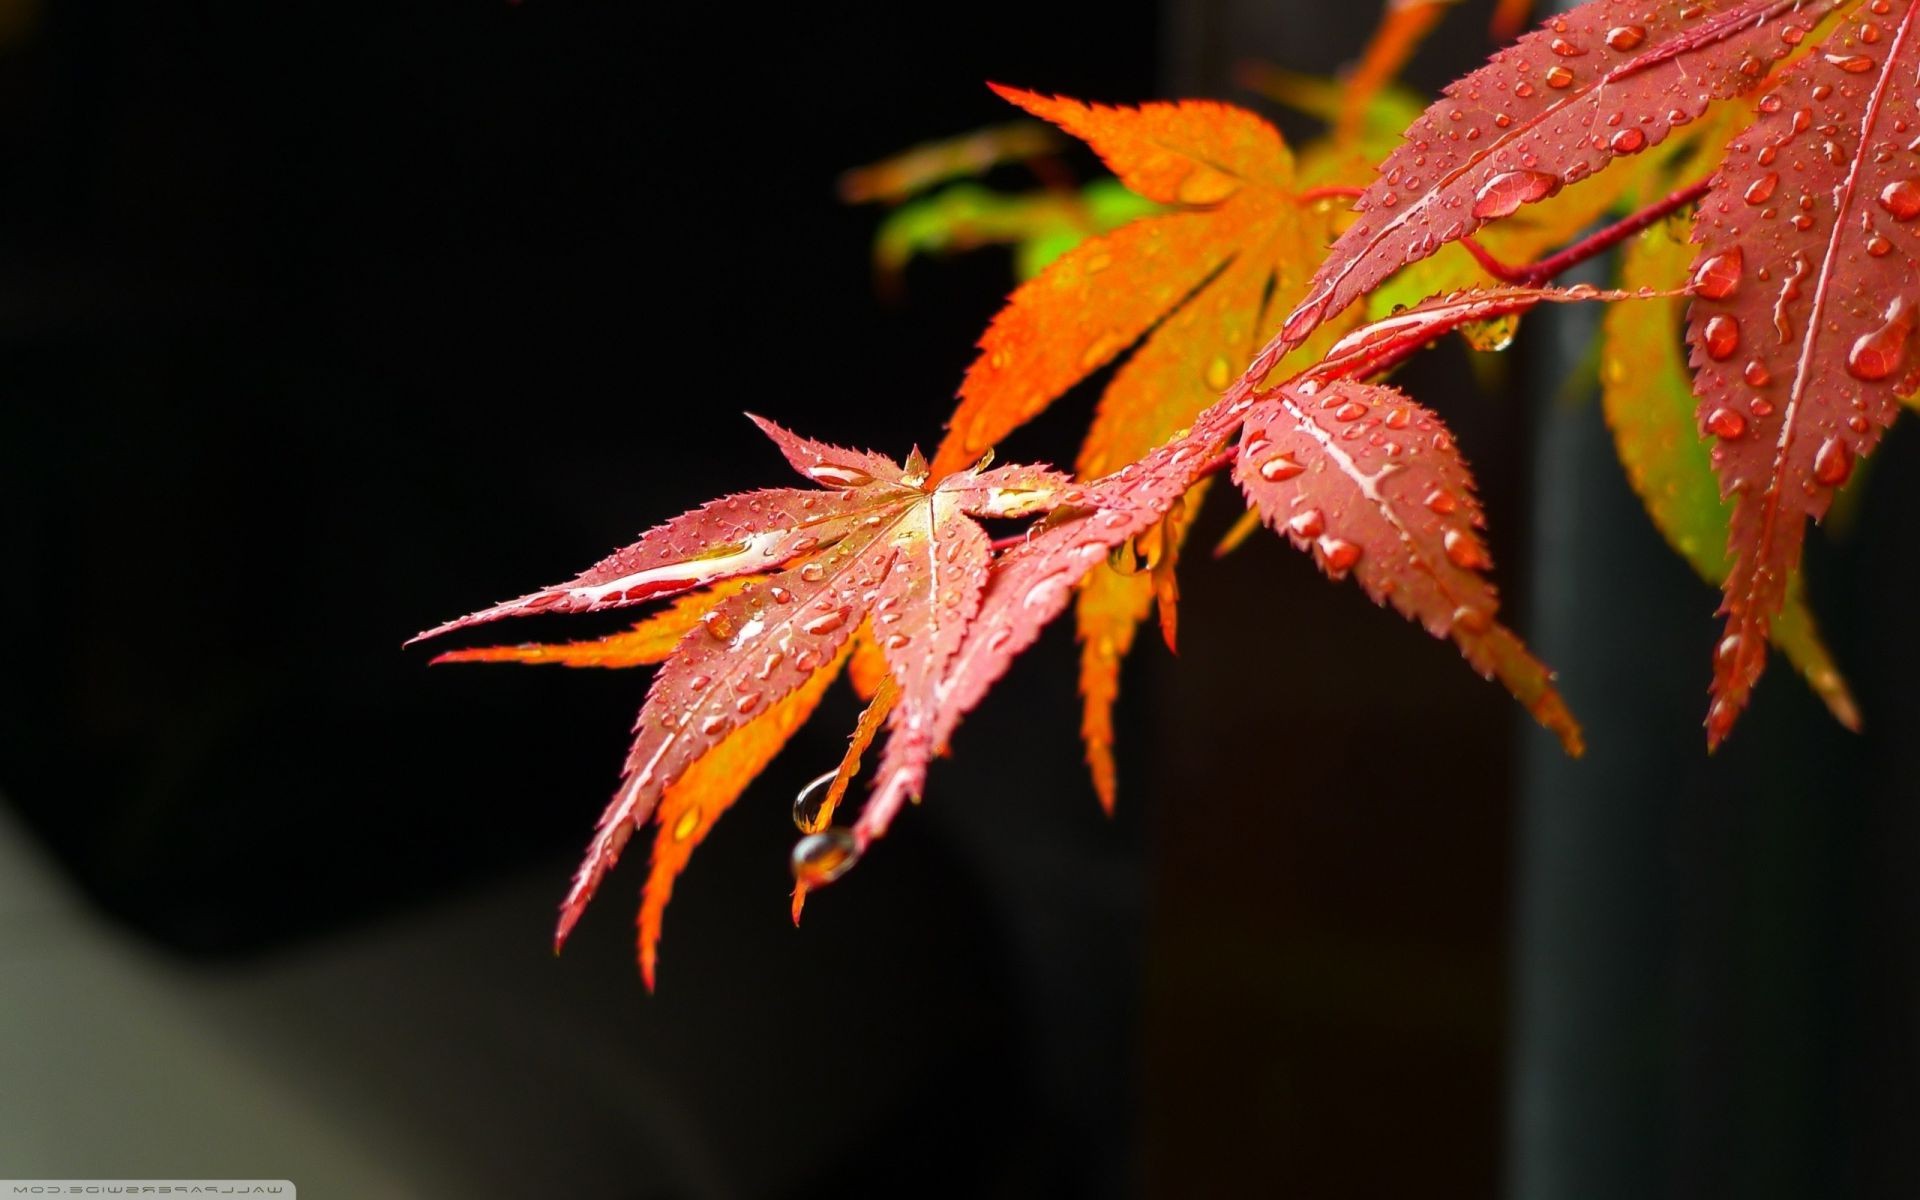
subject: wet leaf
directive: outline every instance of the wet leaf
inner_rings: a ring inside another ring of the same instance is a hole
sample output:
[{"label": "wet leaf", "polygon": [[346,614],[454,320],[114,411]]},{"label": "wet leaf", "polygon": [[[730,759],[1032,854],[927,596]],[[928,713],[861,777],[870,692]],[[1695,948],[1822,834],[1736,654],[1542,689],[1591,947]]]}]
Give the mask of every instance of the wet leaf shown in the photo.
[{"label": "wet leaf", "polygon": [[1574,756],[1583,750],[1579,728],[1552,685],[1552,674],[1497,620],[1498,596],[1484,574],[1493,564],[1479,532],[1485,523],[1464,461],[1440,419],[1393,388],[1342,381],[1323,386],[1310,382],[1276,389],[1247,414],[1233,475],[1267,524],[1309,554],[1331,579],[1354,578],[1377,603],[1388,604],[1438,637],[1450,637],[1478,672],[1501,681]]},{"label": "wet leaf", "polygon": [[1713,460],[1723,493],[1734,502],[1722,612],[1728,620],[1714,659],[1713,701],[1706,721],[1710,746],[1725,739],[1765,665],[1769,633],[1799,563],[1807,519],[1817,520],[1899,412],[1899,398],[1920,382],[1912,346],[1919,294],[1920,165],[1915,162],[1909,116],[1920,97],[1920,7],[1878,1],[1853,8],[1818,48],[1782,73],[1756,102],[1754,124],[1731,142],[1713,187],[1699,207],[1693,232],[1697,248],[1689,335],[1699,428],[1714,439]]},{"label": "wet leaf", "polygon": [[[1727,548],[1730,508],[1719,493],[1707,447],[1695,429],[1692,384],[1679,333],[1686,305],[1684,296],[1664,295],[1610,306],[1604,318],[1600,373],[1602,405],[1626,476],[1664,538],[1709,582],[1719,587],[1726,579],[1730,562]],[[1858,728],[1859,712],[1818,633],[1796,577],[1789,584],[1783,610],[1770,629],[1772,641],[1790,657],[1841,724]],[[1666,292],[1689,279],[1694,247],[1657,228],[1630,242],[1623,256],[1620,281],[1623,290],[1644,287]]]}]

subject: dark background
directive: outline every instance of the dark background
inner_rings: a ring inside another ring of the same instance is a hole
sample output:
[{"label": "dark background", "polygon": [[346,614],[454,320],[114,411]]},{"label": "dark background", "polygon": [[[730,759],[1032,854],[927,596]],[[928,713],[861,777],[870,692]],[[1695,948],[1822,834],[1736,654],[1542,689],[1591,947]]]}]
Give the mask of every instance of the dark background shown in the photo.
[{"label": "dark background", "polygon": [[[423,626],[572,572],[661,518],[722,492],[781,482],[783,465],[739,412],[896,454],[934,441],[975,338],[1009,286],[1004,254],[914,267],[900,304],[875,298],[865,255],[877,216],[834,201],[834,175],[918,141],[1005,119],[983,79],[1119,102],[1175,93],[1227,96],[1240,57],[1325,73],[1359,47],[1371,8],[1297,3],[753,7],[621,3],[155,4],[27,4],[0,70],[0,546],[11,573],[0,658],[0,783],[30,838],[154,969],[238,991],[211,1011],[288,1086],[382,1130],[372,1149],[423,1194],[519,1195],[556,1180],[620,1195],[1173,1194],[1636,1196],[1912,1194],[1916,1067],[1911,715],[1906,437],[1890,440],[1857,527],[1813,558],[1814,594],[1871,722],[1865,739],[1838,734],[1781,665],[1730,750],[1709,761],[1699,747],[1713,598],[1659,543],[1610,460],[1595,407],[1547,403],[1578,356],[1578,332],[1539,328],[1502,362],[1510,387],[1479,395],[1457,350],[1424,356],[1403,382],[1448,415],[1479,472],[1509,601],[1590,727],[1590,758],[1569,765],[1455,656],[1272,542],[1189,570],[1181,661],[1147,644],[1127,674],[1120,817],[1101,818],[1078,761],[1069,641],[1057,630],[969,721],[919,809],[794,931],[785,922],[790,795],[837,757],[855,705],[831,702],[698,854],[669,911],[659,996],[646,997],[631,967],[632,867],[613,878],[563,959],[547,956],[547,922],[616,771],[642,674],[427,667],[398,643]],[[127,1162],[107,1125],[60,1170],[225,1174],[222,1118],[187,1113],[171,1160]],[[1478,59],[1486,4],[1467,4],[1415,66],[1430,87]],[[1089,399],[1076,395],[1009,449],[1066,462]]]}]

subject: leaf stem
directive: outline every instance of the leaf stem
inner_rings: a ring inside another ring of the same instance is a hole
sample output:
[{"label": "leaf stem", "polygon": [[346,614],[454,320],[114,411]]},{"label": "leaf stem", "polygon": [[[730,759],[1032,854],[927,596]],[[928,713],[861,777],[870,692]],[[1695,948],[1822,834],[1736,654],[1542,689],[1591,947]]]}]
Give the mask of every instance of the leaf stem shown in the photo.
[{"label": "leaf stem", "polygon": [[1709,177],[1675,191],[1664,198],[1601,229],[1546,258],[1528,266],[1515,266],[1502,262],[1471,237],[1461,239],[1462,245],[1488,273],[1503,282],[1523,286],[1539,286],[1567,270],[1602,253],[1701,198],[1712,185]]}]

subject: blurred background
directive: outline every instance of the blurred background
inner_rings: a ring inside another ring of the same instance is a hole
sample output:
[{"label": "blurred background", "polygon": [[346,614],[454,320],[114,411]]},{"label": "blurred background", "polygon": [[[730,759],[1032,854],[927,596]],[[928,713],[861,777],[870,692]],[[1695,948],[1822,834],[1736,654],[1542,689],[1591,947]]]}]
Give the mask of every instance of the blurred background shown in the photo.
[{"label": "blurred background", "polygon": [[[1102,818],[1080,764],[1070,636],[1057,628],[968,721],[920,807],[794,930],[786,917],[792,793],[837,759],[857,707],[839,694],[701,848],[668,913],[658,995],[646,995],[631,959],[636,868],[617,873],[561,959],[548,952],[553,908],[613,781],[645,674],[441,666],[399,644],[420,627],[571,573],[660,519],[722,492],[783,483],[784,466],[739,412],[892,454],[934,442],[973,343],[1011,284],[1005,252],[911,266],[896,297],[878,297],[867,257],[879,215],[835,199],[841,169],[1006,118],[984,79],[1112,101],[1204,94],[1262,107],[1231,80],[1247,58],[1325,74],[1358,51],[1378,6],[1243,0],[925,9],[869,2],[777,9],[551,0],[342,5],[6,0],[0,28],[0,607],[0,1176],[290,1177],[311,1197],[983,1195],[1896,1196],[1920,1194],[1915,700],[1914,440],[1898,429],[1874,461],[1866,505],[1812,553],[1811,592],[1868,717],[1865,736],[1845,736],[1779,665],[1732,745],[1709,760],[1700,737],[1714,598],[1661,543],[1623,481],[1596,407],[1572,387],[1586,332],[1534,317],[1487,393],[1452,346],[1419,359],[1403,382],[1450,419],[1480,478],[1508,602],[1589,728],[1589,757],[1573,764],[1454,655],[1272,540],[1188,569],[1181,659],[1143,638],[1125,679],[1120,815]],[[1429,91],[1484,56],[1487,4],[1464,3],[1412,67]],[[1093,393],[1083,388],[1007,449],[1068,462]]]}]

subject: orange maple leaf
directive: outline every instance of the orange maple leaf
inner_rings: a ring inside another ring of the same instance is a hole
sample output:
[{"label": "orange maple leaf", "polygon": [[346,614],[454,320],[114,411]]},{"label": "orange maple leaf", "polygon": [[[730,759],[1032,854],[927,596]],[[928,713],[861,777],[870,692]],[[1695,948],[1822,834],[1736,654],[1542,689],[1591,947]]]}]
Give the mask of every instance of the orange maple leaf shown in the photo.
[{"label": "orange maple leaf", "polygon": [[[961,388],[961,400],[934,462],[936,474],[968,464],[1071,387],[1139,342],[1106,389],[1080,455],[1077,471],[1089,479],[1138,458],[1188,424],[1235,378],[1274,316],[1296,302],[1336,229],[1344,204],[1302,195],[1291,152],[1275,128],[1254,113],[1206,100],[1111,108],[996,86],[1003,98],[1085,140],[1126,186],[1148,199],[1177,207],[1081,244],[1016,291],[989,327]],[[1154,535],[1159,570],[1131,575],[1099,567],[1083,583],[1076,614],[1082,646],[1083,737],[1096,790],[1109,811],[1114,797],[1111,708],[1118,694],[1118,671],[1139,623],[1161,597],[1163,627],[1173,628],[1171,569],[1181,535]]]}]

